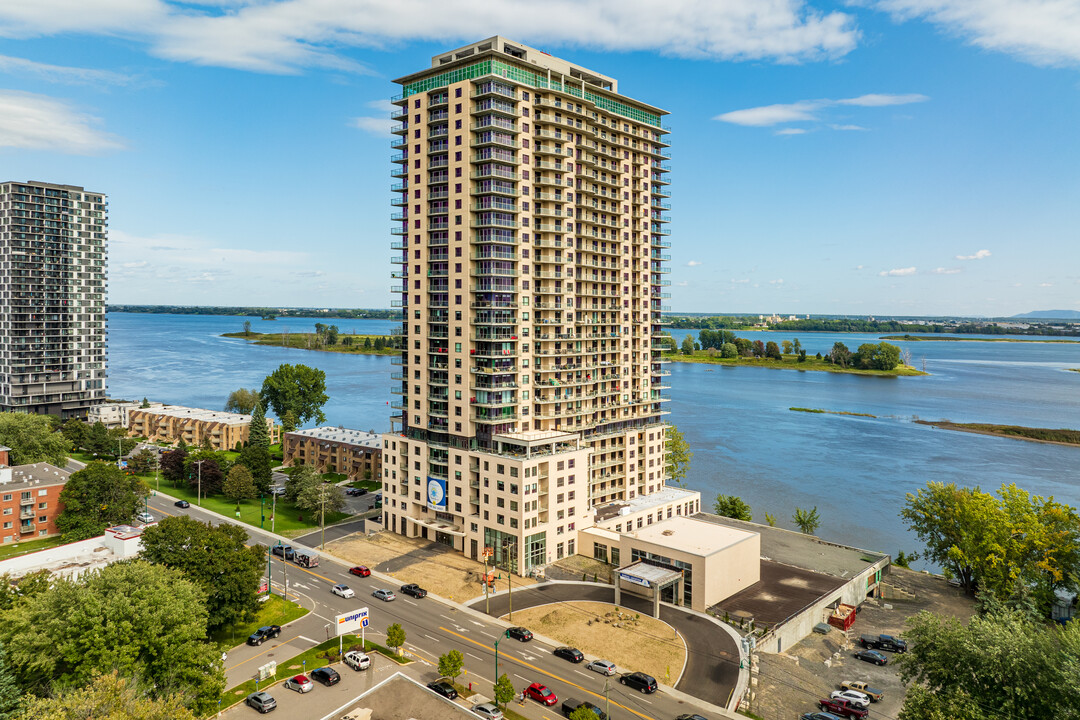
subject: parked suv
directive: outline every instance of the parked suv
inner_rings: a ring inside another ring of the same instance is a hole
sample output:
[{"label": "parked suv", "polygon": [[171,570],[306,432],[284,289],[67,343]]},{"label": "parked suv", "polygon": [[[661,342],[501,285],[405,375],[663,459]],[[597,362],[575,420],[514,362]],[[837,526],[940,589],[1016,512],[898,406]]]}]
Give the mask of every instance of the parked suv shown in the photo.
[{"label": "parked suv", "polygon": [[861,720],[867,717],[869,711],[855,705],[849,701],[841,699],[833,699],[829,698],[819,700],[819,706],[822,711],[853,720]]},{"label": "parked suv", "polygon": [[620,682],[624,685],[638,690],[643,693],[653,693],[657,691],[658,686],[656,681],[653,677],[640,672],[632,672],[634,673],[625,674],[620,677]]},{"label": "parked suv", "polygon": [[247,705],[257,710],[261,713],[265,713],[269,712],[277,707],[276,700],[266,692],[262,691],[249,694],[245,701]]},{"label": "parked suv", "polygon": [[606,713],[598,707],[587,701],[581,701],[574,698],[568,698],[562,704],[561,708],[565,717],[569,718],[573,712],[579,708],[584,707],[592,711],[596,716],[598,720],[608,720]]}]

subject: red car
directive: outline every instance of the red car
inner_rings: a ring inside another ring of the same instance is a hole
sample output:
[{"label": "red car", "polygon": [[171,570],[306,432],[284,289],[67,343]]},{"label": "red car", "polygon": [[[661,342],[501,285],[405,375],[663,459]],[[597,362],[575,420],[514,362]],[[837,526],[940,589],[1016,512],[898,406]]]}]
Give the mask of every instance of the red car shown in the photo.
[{"label": "red car", "polygon": [[525,690],[525,695],[547,706],[551,706],[556,704],[558,700],[556,695],[548,688],[542,684],[538,683],[533,683]]},{"label": "red car", "polygon": [[365,566],[354,566],[348,571],[352,574],[361,577],[368,577],[371,573],[369,569]]}]

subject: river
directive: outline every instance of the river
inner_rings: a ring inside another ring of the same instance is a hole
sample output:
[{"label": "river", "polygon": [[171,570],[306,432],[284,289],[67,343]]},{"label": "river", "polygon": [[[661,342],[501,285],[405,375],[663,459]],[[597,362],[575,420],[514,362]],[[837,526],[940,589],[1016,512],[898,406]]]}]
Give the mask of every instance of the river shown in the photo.
[{"label": "river", "polygon": [[[684,434],[694,453],[687,485],[701,492],[706,508],[718,492],[739,495],[752,506],[756,521],[771,513],[782,527],[794,528],[791,516],[796,507],[817,507],[822,519],[821,538],[890,553],[918,551],[919,543],[897,517],[906,495],[933,480],[996,489],[1006,482],[1080,506],[1080,449],[935,429],[910,422],[915,418],[1073,428],[1080,426],[1080,373],[1066,371],[1080,366],[1080,343],[893,342],[911,352],[913,364],[932,374],[924,377],[881,378],[829,373],[671,363],[669,417]],[[221,408],[232,389],[258,386],[281,363],[303,363],[326,371],[329,401],[324,409],[328,423],[366,430],[387,431],[391,382],[389,357],[323,353],[283,348],[246,346],[245,340],[222,338],[220,333],[241,331],[247,319],[255,332],[311,332],[316,321],[337,325],[342,333],[385,334],[400,323],[387,320],[312,319],[289,318],[272,321],[239,317],[110,313],[109,396],[115,398],[152,400],[208,408]],[[739,332],[740,337],[778,341],[797,336],[810,354],[827,352],[838,339],[854,350],[861,343],[879,341],[873,334]],[[874,414],[876,418],[792,412],[792,406]],[[680,341],[690,331],[676,330],[672,334]]]}]

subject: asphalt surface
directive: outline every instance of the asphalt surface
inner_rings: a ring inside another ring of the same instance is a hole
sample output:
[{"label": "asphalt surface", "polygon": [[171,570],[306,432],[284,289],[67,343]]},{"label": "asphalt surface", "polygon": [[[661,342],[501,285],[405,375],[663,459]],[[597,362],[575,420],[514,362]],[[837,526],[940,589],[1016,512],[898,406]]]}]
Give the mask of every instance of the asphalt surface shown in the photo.
[{"label": "asphalt surface", "polygon": [[[325,527],[325,541],[329,542],[340,539],[352,534],[365,532],[365,521],[362,519]],[[318,530],[308,534],[294,538],[294,542],[312,547],[318,547],[322,541],[323,535],[322,531]]]},{"label": "asphalt surface", "polygon": [[[309,570],[273,557],[270,563],[273,592],[286,594],[312,611],[303,618],[284,627],[281,637],[258,647],[239,645],[228,652],[226,670],[230,686],[255,676],[258,667],[270,660],[282,661],[326,639],[336,615],[367,607],[372,621],[367,630],[368,638],[384,642],[386,626],[399,622],[407,634],[406,651],[424,665],[421,674],[429,681],[436,678],[438,657],[453,648],[463,652],[467,674],[458,679],[463,684],[473,683],[473,687],[490,698],[495,674],[495,643],[498,639],[498,675],[506,674],[520,692],[532,682],[543,682],[561,699],[573,697],[603,705],[605,678],[552,655],[554,647],[537,640],[525,643],[500,639],[508,624],[433,597],[418,600],[400,595],[394,602],[382,602],[370,596],[376,588],[389,588],[397,592],[401,583],[376,573],[366,579],[350,575],[346,563],[320,553],[321,565]],[[709,717],[708,710],[664,692],[644,695],[611,681],[609,698],[617,717],[665,720],[694,711]],[[185,514],[216,524],[232,521],[206,512],[197,507],[177,508],[169,497],[160,493],[149,502],[156,517]],[[531,702],[516,710],[535,720],[555,718],[559,713]],[[259,529],[244,525],[252,543],[277,544],[279,538]],[[334,583],[346,583],[357,595],[350,599],[341,598],[329,592]],[[253,717],[256,711],[241,707],[229,713]],[[279,684],[271,689],[277,698],[285,693]],[[295,548],[302,542],[287,539]]]},{"label": "asphalt surface", "polygon": [[[725,706],[739,676],[739,649],[733,638],[725,631],[710,620],[662,603],[659,618],[674,627],[683,637],[687,646],[687,661],[684,671],[675,688],[680,691],[716,705]],[[610,586],[595,586],[573,583],[552,583],[513,592],[513,607],[519,610],[552,603],[578,601],[614,603],[614,588]],[[620,606],[648,615],[652,612],[652,601],[623,593]],[[510,601],[506,594],[502,594],[490,599],[490,615],[500,617],[508,613]],[[483,613],[485,599],[481,598],[468,605]]]}]

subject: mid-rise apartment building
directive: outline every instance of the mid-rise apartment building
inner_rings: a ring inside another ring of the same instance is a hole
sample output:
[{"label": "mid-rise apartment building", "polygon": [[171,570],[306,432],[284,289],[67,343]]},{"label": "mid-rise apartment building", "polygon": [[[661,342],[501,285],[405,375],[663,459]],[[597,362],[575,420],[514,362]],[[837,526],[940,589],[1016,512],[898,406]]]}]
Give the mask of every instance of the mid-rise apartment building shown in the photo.
[{"label": "mid-rise apartment building", "polygon": [[0,542],[9,543],[57,535],[56,519],[63,510],[60,495],[70,475],[69,471],[43,462],[13,467],[0,466]]},{"label": "mid-rise apartment building", "polygon": [[[168,405],[159,405],[155,407],[127,409],[128,436],[145,438],[152,442],[160,441],[175,443],[182,441],[188,446],[199,446],[208,441],[215,450],[234,450],[237,446],[247,443],[252,419],[252,415]],[[271,418],[265,418],[270,443],[277,443],[280,439],[280,429]]]},{"label": "mid-rise apartment building", "polygon": [[394,101],[394,221],[397,305],[403,310],[396,407],[395,431],[383,437],[384,525],[395,532],[442,541],[477,559],[489,547],[498,565],[522,572],[575,553],[576,531],[593,524],[599,506],[658,493],[665,489],[665,366],[659,334],[668,282],[668,130],[661,124],[665,111],[619,94],[616,80],[498,36],[432,58],[431,67],[397,80],[403,91]]},{"label": "mid-rise apartment building", "polygon": [[62,418],[85,417],[88,408],[105,400],[107,355],[106,316],[107,202],[103,193],[85,191],[82,187],[38,182],[0,182],[0,411],[56,414]]},{"label": "mid-rise apartment building", "polygon": [[344,474],[351,480],[376,480],[381,477],[381,466],[382,442],[379,434],[341,427],[328,426],[283,433],[282,439],[283,466],[306,465],[316,468],[321,472],[334,472]]}]

